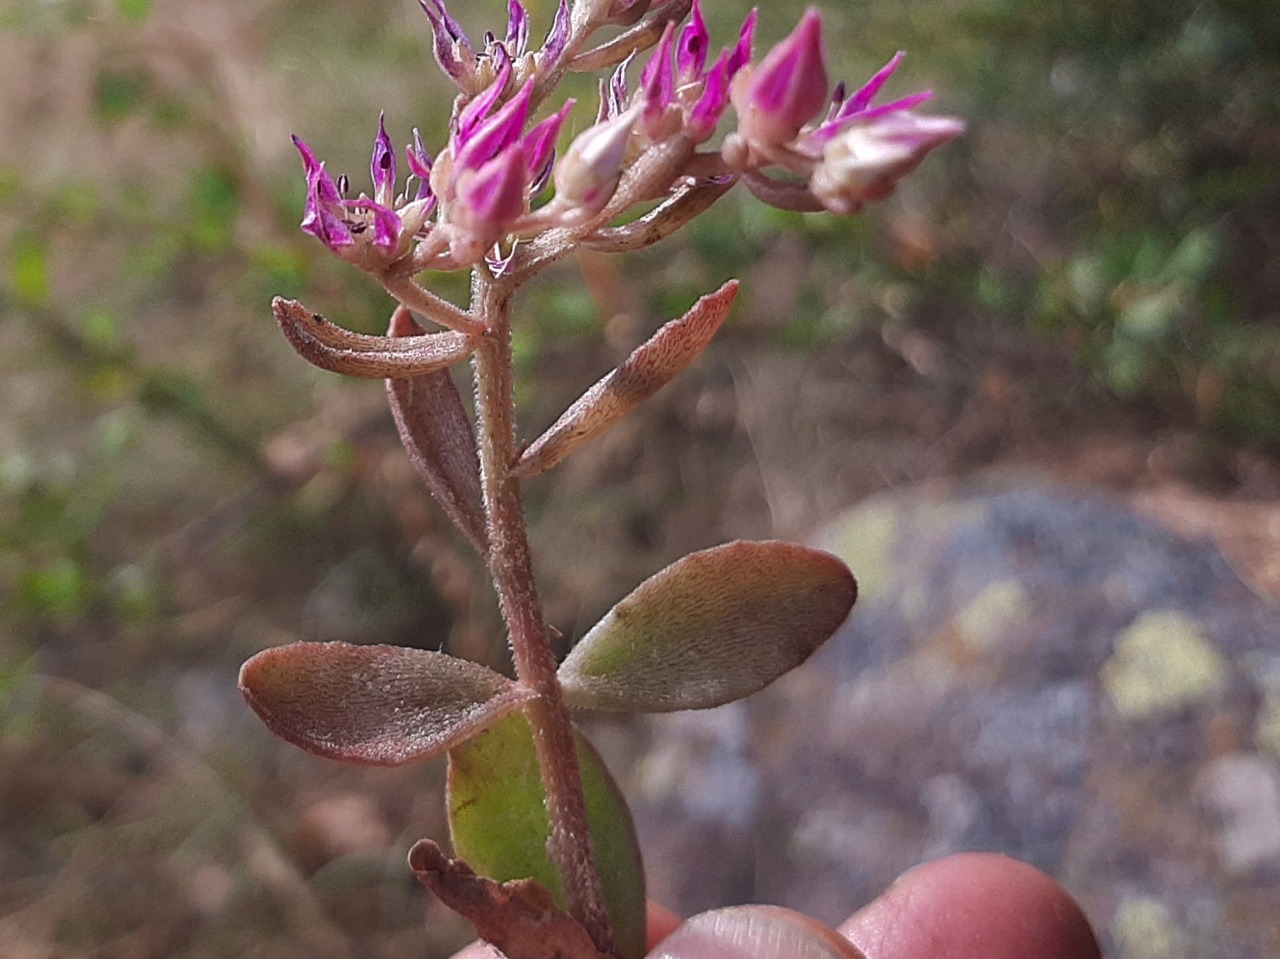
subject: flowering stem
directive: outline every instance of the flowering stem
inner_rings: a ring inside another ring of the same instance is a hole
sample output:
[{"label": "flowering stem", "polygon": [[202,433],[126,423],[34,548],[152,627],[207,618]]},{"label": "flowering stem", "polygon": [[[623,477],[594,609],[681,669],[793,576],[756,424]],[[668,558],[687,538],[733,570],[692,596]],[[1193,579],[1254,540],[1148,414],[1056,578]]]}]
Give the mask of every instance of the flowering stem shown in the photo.
[{"label": "flowering stem", "polygon": [[594,857],[573,730],[556,674],[557,664],[548,639],[533,573],[519,479],[510,472],[517,457],[515,428],[510,317],[513,284],[491,279],[481,267],[473,273],[472,315],[482,318],[487,328],[473,357],[477,407],[478,447],[489,539],[488,563],[510,636],[517,679],[537,694],[525,709],[533,731],[551,825],[548,852],[561,877],[569,911],[584,925],[600,953],[612,953],[613,940]]},{"label": "flowering stem", "polygon": [[385,289],[401,303],[430,320],[448,328],[476,336],[484,331],[484,325],[471,314],[420,286],[412,277],[385,271],[380,277]]}]

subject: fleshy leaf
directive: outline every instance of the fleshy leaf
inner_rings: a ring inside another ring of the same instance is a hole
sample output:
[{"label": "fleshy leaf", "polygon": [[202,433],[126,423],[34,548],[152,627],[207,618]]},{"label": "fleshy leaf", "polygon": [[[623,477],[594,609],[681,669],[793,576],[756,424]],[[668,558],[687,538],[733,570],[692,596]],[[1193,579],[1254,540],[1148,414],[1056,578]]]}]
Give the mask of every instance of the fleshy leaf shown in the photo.
[{"label": "fleshy leaf", "polygon": [[[550,827],[531,729],[523,713],[512,713],[480,734],[449,750],[447,807],[455,854],[482,874],[501,882],[529,877],[548,889],[563,908],[563,886],[546,850]],[[645,952],[645,893],[640,853],[630,812],[616,783],[591,744],[580,734],[576,736],[578,757],[586,793],[587,811],[607,909],[620,959],[639,959]]]},{"label": "fleshy leaf", "polygon": [[[418,475],[449,518],[483,556],[487,551],[487,536],[474,431],[458,390],[448,369],[417,377],[387,380],[388,399],[400,438]],[[414,336],[422,331],[407,309],[400,306],[393,315],[389,332],[393,338]]]},{"label": "fleshy leaf", "polygon": [[528,878],[500,883],[476,874],[466,861],[447,858],[435,842],[421,839],[410,851],[409,864],[419,881],[436,895],[444,904],[472,922],[479,937],[496,948],[507,959],[545,959],[550,955],[562,959],[609,959],[597,951],[586,928],[556,904],[554,897],[544,886]]},{"label": "fleshy leaf", "polygon": [[313,313],[297,302],[276,297],[272,304],[274,315],[287,341],[304,358],[321,369],[364,378],[391,378],[416,377],[444,369],[468,357],[475,350],[472,338],[453,330],[395,339],[358,334],[335,325],[319,314]]},{"label": "fleshy leaf", "polygon": [[247,702],[272,731],[288,741],[318,755],[362,764],[399,765],[439,754],[500,719],[523,702],[527,694],[508,679],[480,665],[437,652],[384,645],[301,642],[266,650],[249,659],[240,671],[240,689]]},{"label": "fleshy leaf", "polygon": [[718,290],[699,299],[683,317],[667,323],[616,368],[586,391],[549,429],[525,450],[512,472],[524,478],[536,475],[556,465],[578,447],[606,430],[690,365],[710,341],[727,316],[738,289],[738,281],[730,280]]},{"label": "fleshy leaf", "polygon": [[712,707],[747,696],[801,663],[841,625],[856,599],[856,580],[843,562],[828,553],[781,541],[739,541],[686,556],[648,579],[612,609],[573,649],[558,671],[569,704],[589,708],[657,712]]}]

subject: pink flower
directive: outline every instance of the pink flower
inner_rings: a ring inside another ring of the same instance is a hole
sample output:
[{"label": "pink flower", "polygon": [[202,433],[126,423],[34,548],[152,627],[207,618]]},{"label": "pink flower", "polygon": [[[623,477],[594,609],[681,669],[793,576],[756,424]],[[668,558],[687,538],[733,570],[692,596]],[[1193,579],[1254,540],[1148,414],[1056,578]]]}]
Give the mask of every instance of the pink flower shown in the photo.
[{"label": "pink flower", "polygon": [[590,214],[602,209],[612,196],[619,182],[628,145],[637,116],[638,106],[617,116],[593,125],[574,140],[556,167],[555,176],[557,202],[567,206],[575,215]]},{"label": "pink flower", "polygon": [[457,178],[455,189],[455,202],[451,210],[450,220],[464,231],[466,247],[482,255],[502,239],[512,224],[525,212],[530,175],[523,143],[517,141],[476,169],[462,171]]},{"label": "pink flower", "polygon": [[[669,23],[642,74],[640,94],[645,106],[642,128],[651,141],[657,142],[682,132],[688,134],[695,144],[709,139],[730,103],[730,84],[736,74],[748,64],[757,16],[754,10],[744,22],[736,46],[725,49],[710,69],[706,68],[710,39],[698,0],[693,0],[691,21],[680,32],[677,41],[674,23]],[[604,115],[614,116],[621,112],[626,96],[625,80],[618,73],[609,84],[609,103]]]},{"label": "pink flower", "polygon": [[[301,228],[319,239],[331,250],[345,259],[357,260],[370,257],[376,260],[391,260],[399,248],[403,227],[401,217],[388,205],[363,196],[348,200],[305,142],[294,135],[293,140],[303,160],[308,189],[307,200]],[[394,158],[387,164],[384,157],[391,144],[382,128],[375,146],[373,167],[394,172]]]},{"label": "pink flower", "polygon": [[919,115],[909,111],[899,111],[859,122],[847,127],[826,143],[821,159],[810,180],[810,190],[828,211],[843,214],[855,213],[867,202],[883,199],[892,193],[901,178],[915,169],[927,154],[938,146],[960,135],[964,129],[963,121],[949,117]]},{"label": "pink flower", "polygon": [[827,100],[828,79],[824,61],[821,13],[812,7],[805,14],[791,35],[772,49],[758,66],[740,78],[733,99],[739,115],[739,135],[752,145],[764,148],[782,145],[793,141],[804,125],[815,117]]}]

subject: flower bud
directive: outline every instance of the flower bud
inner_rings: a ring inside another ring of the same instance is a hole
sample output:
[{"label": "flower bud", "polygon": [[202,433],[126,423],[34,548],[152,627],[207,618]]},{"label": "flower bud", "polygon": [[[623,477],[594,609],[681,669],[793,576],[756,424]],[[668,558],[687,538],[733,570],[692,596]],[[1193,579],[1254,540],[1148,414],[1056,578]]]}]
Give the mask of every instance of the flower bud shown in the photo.
[{"label": "flower bud", "polygon": [[528,49],[529,23],[527,11],[517,0],[509,0],[508,5],[509,16],[505,44],[508,54],[515,59],[522,56]]},{"label": "flower bud", "polygon": [[543,47],[538,55],[539,65],[543,67],[559,63],[566,50],[572,31],[572,12],[567,0],[559,0],[552,25],[544,41]]},{"label": "flower bud", "polygon": [[674,102],[676,75],[672,58],[674,38],[674,23],[669,21],[648,63],[642,72],[641,85],[645,107],[644,112],[644,130],[651,140],[657,141],[672,133],[679,122],[668,117],[668,111]]},{"label": "flower bud", "polygon": [[484,251],[500,240],[512,223],[525,212],[528,177],[527,160],[522,143],[518,141],[475,170],[464,171],[458,178],[456,189],[456,204],[450,213],[450,219],[471,235],[477,249]]},{"label": "flower bud", "polygon": [[335,182],[305,142],[295,135],[292,139],[303,160],[307,184],[307,199],[301,229],[317,238],[334,252],[355,245],[355,238],[345,220],[342,196]]},{"label": "flower bud", "polygon": [[527,120],[534,84],[530,79],[513,98],[494,112],[492,116],[474,123],[470,130],[463,132],[458,136],[454,160],[458,176],[462,171],[476,169],[503,151],[521,136]]},{"label": "flower bud", "polygon": [[680,83],[689,83],[701,78],[704,73],[710,41],[710,35],[702,13],[699,0],[694,0],[690,22],[681,30],[676,48],[677,75]]},{"label": "flower bud", "polygon": [[418,187],[415,200],[420,201],[428,200],[434,202],[434,197],[430,184],[432,165],[432,158],[423,146],[419,131],[415,128],[413,132],[413,143],[406,145],[406,161],[412,175],[418,179]]},{"label": "flower bud", "polygon": [[598,211],[608,202],[618,184],[628,143],[641,106],[637,105],[618,116],[590,127],[573,141],[555,170],[555,182],[558,200],[572,207],[591,213]]},{"label": "flower bud", "polygon": [[865,203],[883,199],[892,193],[898,180],[914,169],[932,149],[960,135],[964,129],[963,121],[949,117],[926,116],[904,111],[883,116],[871,122],[851,126],[827,143],[820,163],[810,179],[810,190],[829,211],[842,214],[856,213]]},{"label": "flower bud", "polygon": [[471,85],[474,80],[476,58],[469,39],[458,22],[450,15],[442,0],[419,0],[420,6],[429,19],[434,37],[433,51],[438,64],[443,72],[466,92],[471,92]]},{"label": "flower bud", "polygon": [[750,143],[764,146],[783,145],[793,140],[804,125],[816,115],[827,101],[828,79],[824,62],[821,14],[815,9],[809,9],[791,35],[771,50],[745,83],[743,93],[734,98],[740,114],[739,133]]},{"label": "flower bud", "polygon": [[379,129],[373,149],[370,168],[375,200],[379,203],[389,207],[393,201],[396,181],[396,163],[395,150],[385,128],[385,113],[379,118]]}]

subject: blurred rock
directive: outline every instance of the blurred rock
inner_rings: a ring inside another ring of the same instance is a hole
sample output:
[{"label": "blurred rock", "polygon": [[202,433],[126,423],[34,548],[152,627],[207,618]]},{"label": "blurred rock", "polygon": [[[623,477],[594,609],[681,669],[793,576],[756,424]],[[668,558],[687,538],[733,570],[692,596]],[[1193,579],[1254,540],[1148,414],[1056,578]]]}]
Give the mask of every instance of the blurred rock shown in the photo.
[{"label": "blurred rock", "polygon": [[1215,832],[1223,870],[1234,875],[1245,875],[1267,867],[1280,867],[1280,772],[1273,761],[1257,753],[1224,755],[1204,769],[1198,781],[1207,808],[1219,817],[1220,825]]},{"label": "blurred rock", "polygon": [[630,783],[655,898],[686,911],[740,901],[775,901],[837,922],[915,863],[964,849],[998,850],[1024,859],[1056,875],[1080,900],[1116,959],[1194,955],[1208,959],[1259,959],[1280,954],[1280,622],[1276,606],[1245,587],[1211,542],[1175,534],[1115,500],[1051,488],[991,489],[913,489],[868,500],[821,532],[818,544],[845,556],[859,576],[863,592],[851,622],[804,667],[743,704],[694,717],[653,717],[640,733],[648,739]]}]

